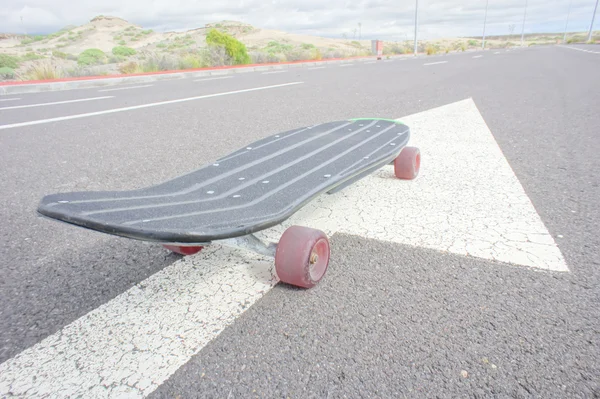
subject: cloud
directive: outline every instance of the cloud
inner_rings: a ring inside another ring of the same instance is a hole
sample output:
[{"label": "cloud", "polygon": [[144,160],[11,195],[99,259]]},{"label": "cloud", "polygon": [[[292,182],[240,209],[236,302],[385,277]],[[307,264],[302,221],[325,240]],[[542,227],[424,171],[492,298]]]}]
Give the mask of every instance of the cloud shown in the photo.
[{"label": "cloud", "polygon": [[[358,23],[362,25],[361,32],[363,38],[372,39],[395,40],[412,39],[414,32],[415,1],[411,0],[234,0],[223,0],[215,2],[176,0],[102,0],[55,0],[49,4],[46,0],[3,0],[3,7],[0,11],[1,31],[19,33],[48,33],[69,25],[81,25],[99,14],[117,16],[144,27],[160,31],[193,29],[208,23],[226,19],[241,21],[263,28],[283,30],[288,32],[335,37],[358,35]],[[431,38],[460,36],[476,36],[482,33],[486,1],[467,2],[456,0],[419,0],[419,38]],[[564,28],[569,1],[543,0],[528,0],[526,32],[561,32]],[[487,34],[509,34],[509,25],[516,24],[515,34],[520,32],[526,0],[489,0]],[[589,28],[595,0],[572,0],[572,5],[569,30],[584,31]]]}]

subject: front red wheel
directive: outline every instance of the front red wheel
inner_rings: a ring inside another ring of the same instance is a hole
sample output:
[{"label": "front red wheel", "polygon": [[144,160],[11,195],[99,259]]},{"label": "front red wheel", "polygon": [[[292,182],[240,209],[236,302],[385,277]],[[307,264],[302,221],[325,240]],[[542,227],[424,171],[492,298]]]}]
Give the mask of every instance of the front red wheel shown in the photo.
[{"label": "front red wheel", "polygon": [[281,238],[277,247],[275,258],[275,264],[277,275],[282,282],[292,285],[304,288],[310,288],[316,285],[324,276],[328,267],[330,252],[330,246],[326,235],[322,231],[300,226],[292,226],[285,231]]},{"label": "front red wheel", "polygon": [[420,168],[421,158],[419,149],[415,147],[405,147],[402,151],[394,161],[394,170],[396,178],[410,180],[414,179],[418,176]]},{"label": "front red wheel", "polygon": [[201,251],[203,248],[202,246],[185,246],[167,245],[163,245],[163,247],[175,253],[182,255],[192,255],[197,253]]}]

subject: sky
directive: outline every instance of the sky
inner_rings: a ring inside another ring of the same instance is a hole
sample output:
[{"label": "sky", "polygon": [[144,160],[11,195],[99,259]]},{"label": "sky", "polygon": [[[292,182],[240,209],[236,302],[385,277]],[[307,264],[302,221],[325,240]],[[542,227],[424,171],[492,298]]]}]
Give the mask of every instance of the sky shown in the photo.
[{"label": "sky", "polygon": [[[207,23],[229,20],[245,22],[261,28],[282,30],[287,32],[322,36],[388,40],[409,40],[414,38],[415,0],[218,0],[101,0],[2,0],[0,11],[0,33],[51,33],[69,25],[81,25],[98,15],[109,15],[123,18],[132,23],[159,31],[179,31],[201,27]],[[520,34],[527,1],[527,15],[524,33],[560,32],[564,30],[570,2],[569,31],[588,31],[596,0],[488,0],[486,35],[510,34],[510,26],[514,24],[514,34]],[[419,0],[419,39],[466,36],[481,36],[487,0],[466,1],[450,0]],[[600,30],[600,17],[596,15],[595,30]]]}]

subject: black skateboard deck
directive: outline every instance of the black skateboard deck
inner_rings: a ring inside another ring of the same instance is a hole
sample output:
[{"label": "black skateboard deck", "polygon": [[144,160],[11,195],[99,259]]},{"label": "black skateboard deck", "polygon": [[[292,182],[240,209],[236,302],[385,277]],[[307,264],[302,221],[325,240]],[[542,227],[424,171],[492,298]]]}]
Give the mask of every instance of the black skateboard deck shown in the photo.
[{"label": "black skateboard deck", "polygon": [[357,119],[331,122],[281,133],[261,139],[193,172],[151,187],[128,191],[77,192],[48,195],[41,200],[38,211],[42,215],[65,222],[104,233],[152,242],[192,244],[242,236],[279,224],[315,197],[323,193],[336,191],[388,164],[396,158],[409,141],[410,131],[406,125],[392,120],[378,119]]}]

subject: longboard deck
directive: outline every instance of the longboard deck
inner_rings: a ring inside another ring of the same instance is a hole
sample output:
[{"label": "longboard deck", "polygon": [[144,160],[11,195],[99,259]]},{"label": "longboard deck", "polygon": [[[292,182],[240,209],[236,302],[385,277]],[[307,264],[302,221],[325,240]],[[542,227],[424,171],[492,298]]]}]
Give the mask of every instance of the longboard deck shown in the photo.
[{"label": "longboard deck", "polygon": [[266,137],[197,170],[155,186],[136,190],[60,193],[46,196],[41,201],[37,211],[42,215],[68,223],[110,234],[148,241],[185,244],[202,243],[249,234],[279,224],[316,196],[346,185],[384,166],[394,159],[408,143],[410,132],[407,126],[395,121],[379,119],[336,121],[289,131]]}]

